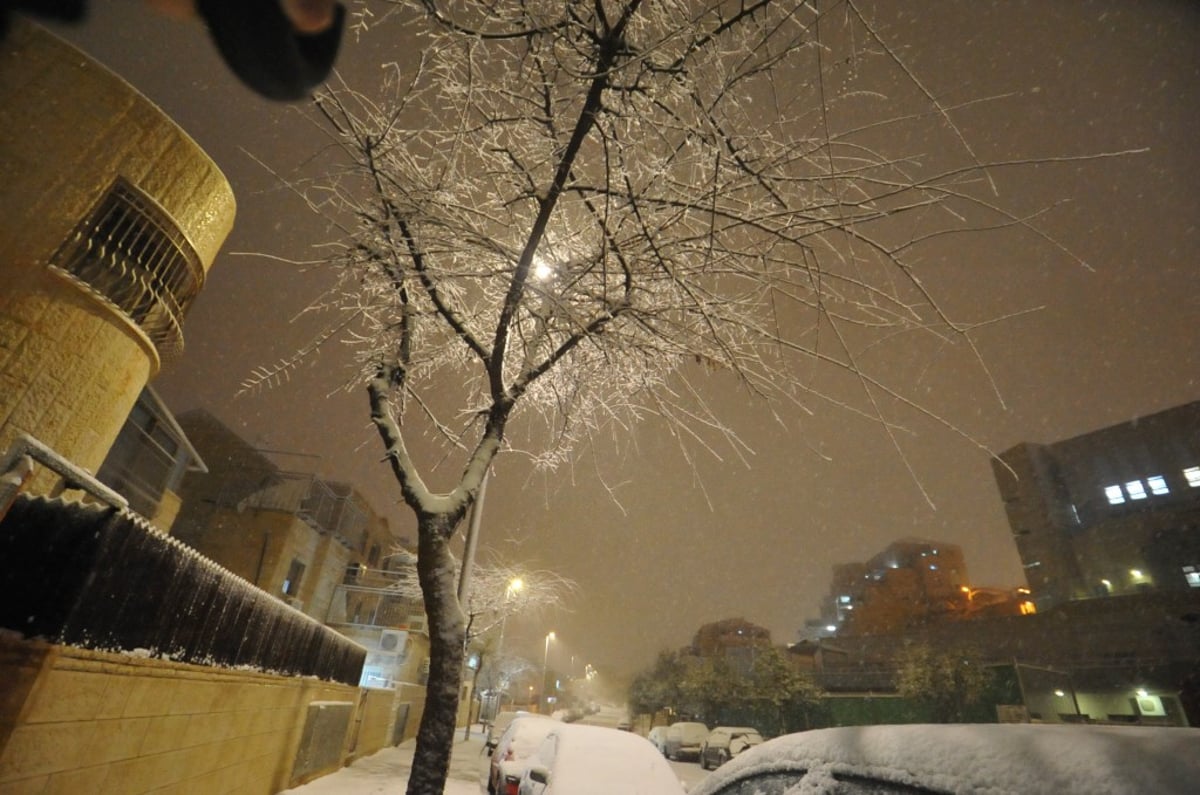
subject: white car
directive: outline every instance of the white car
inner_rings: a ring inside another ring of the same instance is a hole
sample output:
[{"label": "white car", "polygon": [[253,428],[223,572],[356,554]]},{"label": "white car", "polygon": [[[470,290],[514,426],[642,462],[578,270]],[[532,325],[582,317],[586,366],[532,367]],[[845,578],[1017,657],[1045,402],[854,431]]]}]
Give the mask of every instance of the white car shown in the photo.
[{"label": "white car", "polygon": [[706,770],[720,766],[739,754],[763,742],[763,738],[757,729],[750,727],[719,726],[709,733],[699,752],[699,762],[702,769]]},{"label": "white car", "polygon": [[858,793],[978,793],[1024,795],[1128,795],[1132,794],[1183,795],[1197,792],[1200,770],[1200,728],[1010,724],[977,724],[973,725],[906,725],[847,727],[817,730],[779,737],[742,753],[720,768],[693,789],[690,795],[781,795],[791,793],[854,795]]},{"label": "white car", "polygon": [[709,733],[708,725],[698,722],[684,721],[672,724],[668,729],[665,754],[668,759],[674,760],[686,757],[699,758],[699,752]]},{"label": "white car", "polygon": [[489,749],[494,749],[499,738],[508,727],[517,717],[531,716],[536,716],[537,713],[522,711],[504,711],[497,714],[489,726],[485,740],[485,747]]},{"label": "white car", "polygon": [[668,727],[664,725],[651,728],[646,738],[666,757],[666,744]]},{"label": "white car", "polygon": [[685,791],[674,771],[653,745],[639,735],[609,728],[575,724],[561,724],[552,730],[532,757],[519,786],[519,795],[682,795]]},{"label": "white car", "polygon": [[520,780],[529,762],[529,758],[538,748],[545,737],[557,726],[562,725],[560,721],[542,716],[529,714],[515,717],[497,738],[494,746],[485,746],[487,757],[481,772],[480,789],[487,795],[517,795]]}]

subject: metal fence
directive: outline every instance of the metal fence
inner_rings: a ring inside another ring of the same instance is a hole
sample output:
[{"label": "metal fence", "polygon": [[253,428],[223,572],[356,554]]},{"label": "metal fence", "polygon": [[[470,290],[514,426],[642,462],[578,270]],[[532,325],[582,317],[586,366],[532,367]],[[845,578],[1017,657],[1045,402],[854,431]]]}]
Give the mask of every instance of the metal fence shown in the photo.
[{"label": "metal fence", "polygon": [[131,514],[108,507],[20,495],[0,524],[0,626],[30,637],[40,637],[55,643],[109,651],[139,652],[195,664],[247,667],[284,675],[306,675],[357,686],[366,655],[366,649],[257,588]]}]

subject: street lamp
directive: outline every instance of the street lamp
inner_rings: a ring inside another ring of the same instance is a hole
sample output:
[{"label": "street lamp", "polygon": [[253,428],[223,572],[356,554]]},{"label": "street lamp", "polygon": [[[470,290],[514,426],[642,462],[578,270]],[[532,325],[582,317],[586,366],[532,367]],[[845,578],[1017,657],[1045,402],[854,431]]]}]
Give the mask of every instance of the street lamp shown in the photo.
[{"label": "street lamp", "polygon": [[542,693],[548,709],[549,703],[546,684],[547,678],[547,673],[548,653],[550,642],[556,639],[555,632],[551,631],[545,636],[545,642],[542,678]]},{"label": "street lamp", "polygon": [[[506,589],[505,596],[505,603],[503,609],[500,630],[496,652],[496,660],[499,664],[501,660],[507,616],[507,603],[519,593],[524,588],[524,583],[522,577],[514,577],[509,583]],[[498,707],[503,708],[503,692],[501,692],[500,701]]]}]

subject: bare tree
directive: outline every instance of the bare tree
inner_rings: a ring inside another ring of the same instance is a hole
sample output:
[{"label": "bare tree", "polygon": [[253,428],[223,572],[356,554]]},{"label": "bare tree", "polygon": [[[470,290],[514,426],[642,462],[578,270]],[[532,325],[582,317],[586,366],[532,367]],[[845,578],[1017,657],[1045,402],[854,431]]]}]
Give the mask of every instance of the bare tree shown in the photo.
[{"label": "bare tree", "polygon": [[[333,143],[332,165],[322,180],[294,185],[338,232],[322,254],[340,276],[325,304],[340,310],[328,330],[296,356],[254,373],[250,386],[282,380],[299,359],[329,340],[354,337],[374,424],[418,532],[418,571],[431,631],[432,669],[408,792],[440,793],[448,766],[470,609],[458,601],[452,538],[499,451],[521,451],[542,468],[564,463],[577,443],[626,432],[632,423],[651,416],[670,424],[682,451],[746,452],[735,431],[704,402],[704,379],[734,379],[770,411],[826,398],[877,421],[892,438],[904,431],[896,413],[924,410],[865,366],[867,349],[910,331],[972,348],[973,327],[948,317],[911,269],[924,243],[979,228],[1023,227],[1038,233],[1034,218],[1006,210],[990,180],[994,169],[1022,163],[982,163],[955,125],[954,111],[930,93],[852,0],[492,0],[411,0],[390,7],[424,52],[419,70],[393,71],[382,91],[369,97],[342,85],[319,97],[316,116]],[[854,85],[853,72],[869,57],[890,66],[910,107]],[[904,147],[923,127],[941,136],[940,147],[958,154],[926,161]],[[810,380],[814,365],[847,374],[854,392],[823,393]]]}]

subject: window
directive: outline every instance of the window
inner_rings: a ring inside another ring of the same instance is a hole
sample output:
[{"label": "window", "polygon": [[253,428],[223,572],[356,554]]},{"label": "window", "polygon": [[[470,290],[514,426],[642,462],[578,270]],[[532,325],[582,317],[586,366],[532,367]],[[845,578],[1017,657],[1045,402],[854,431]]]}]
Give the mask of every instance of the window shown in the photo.
[{"label": "window", "polygon": [[283,594],[294,597],[299,593],[301,580],[305,571],[305,566],[299,559],[293,559],[287,577],[284,581],[282,588]]},{"label": "window", "polygon": [[1147,498],[1147,493],[1144,485],[1141,480],[1136,480],[1125,483],[1125,488],[1131,500],[1142,500]]},{"label": "window", "polygon": [[1200,486],[1200,466],[1194,466],[1183,469],[1183,473],[1189,486],[1195,488]]},{"label": "window", "polygon": [[1147,477],[1147,482],[1153,495],[1163,495],[1169,493],[1169,488],[1163,476],[1159,475]]},{"label": "window", "polygon": [[1108,500],[1109,504],[1115,505],[1124,503],[1126,501],[1121,487],[1117,485],[1112,485],[1105,487],[1105,494]]},{"label": "window", "polygon": [[1189,587],[1196,588],[1200,588],[1200,567],[1190,565],[1182,567],[1185,579]]}]

